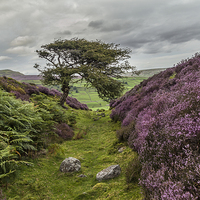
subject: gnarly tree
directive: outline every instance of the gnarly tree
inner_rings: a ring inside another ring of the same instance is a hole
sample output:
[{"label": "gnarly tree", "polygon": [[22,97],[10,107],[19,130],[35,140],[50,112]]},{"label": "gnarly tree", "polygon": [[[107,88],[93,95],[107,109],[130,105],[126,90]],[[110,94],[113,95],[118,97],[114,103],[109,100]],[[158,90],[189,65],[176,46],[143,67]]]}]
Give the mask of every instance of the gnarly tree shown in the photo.
[{"label": "gnarly tree", "polygon": [[[108,44],[103,42],[99,40],[93,41],[88,41],[84,39],[74,38],[70,40],[56,40],[55,42],[45,45],[41,46],[42,50],[38,50],[36,51],[40,58],[44,58],[47,62],[46,67],[42,68],[36,63],[34,67],[40,71],[40,74],[43,78],[43,83],[47,85],[61,85],[61,87],[63,94],[61,97],[60,102],[63,107],[70,90],[70,85],[77,81],[85,79],[88,87],[95,87],[98,93],[99,97],[107,101],[114,98],[119,97],[122,93],[124,87],[123,83],[117,80],[117,79],[122,77],[125,72],[130,70],[134,71],[135,67],[130,66],[127,60],[130,56],[131,49],[125,48],[118,48],[119,45],[112,43]],[[77,74],[82,78],[78,79],[73,79]]]}]

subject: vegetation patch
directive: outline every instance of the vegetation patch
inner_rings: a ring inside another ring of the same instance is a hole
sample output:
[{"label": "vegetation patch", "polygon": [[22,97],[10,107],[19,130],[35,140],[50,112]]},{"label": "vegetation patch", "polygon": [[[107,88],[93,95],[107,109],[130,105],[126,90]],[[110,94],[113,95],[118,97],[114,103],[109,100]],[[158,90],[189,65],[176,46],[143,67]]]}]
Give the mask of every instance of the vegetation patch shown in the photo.
[{"label": "vegetation patch", "polygon": [[[77,122],[74,129],[75,133],[84,131],[88,132],[82,138],[73,140],[66,141],[61,144],[53,145],[55,146],[50,145],[47,154],[34,160],[30,158],[30,161],[35,165],[27,167],[21,167],[16,179],[15,182],[8,184],[8,188],[3,187],[3,193],[10,199],[142,199],[141,190],[137,183],[129,183],[127,186],[125,174],[127,166],[127,163],[134,157],[138,155],[128,147],[121,153],[116,151],[110,155],[110,149],[116,148],[118,150],[119,145],[117,143],[115,132],[120,126],[120,124],[111,122],[109,118],[110,111],[103,111],[106,115],[97,121],[93,121],[93,116],[96,116],[97,112],[91,111],[71,110],[68,112],[74,112]],[[122,174],[117,178],[99,183],[96,179],[96,174],[103,169],[104,169],[113,164],[119,164],[122,170]],[[75,157],[81,161],[81,169],[79,172],[67,173],[61,173],[59,169],[61,162],[67,157]],[[82,173],[86,177],[79,177]]]}]

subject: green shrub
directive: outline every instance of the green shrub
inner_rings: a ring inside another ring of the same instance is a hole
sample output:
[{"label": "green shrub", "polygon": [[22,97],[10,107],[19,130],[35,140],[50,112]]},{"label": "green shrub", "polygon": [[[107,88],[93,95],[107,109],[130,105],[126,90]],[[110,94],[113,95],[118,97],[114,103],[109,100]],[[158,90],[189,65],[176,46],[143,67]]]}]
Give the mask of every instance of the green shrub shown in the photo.
[{"label": "green shrub", "polygon": [[125,174],[127,184],[128,183],[138,183],[138,179],[140,178],[140,174],[142,169],[142,165],[141,164],[138,156],[136,157],[128,163],[128,166],[127,166]]}]

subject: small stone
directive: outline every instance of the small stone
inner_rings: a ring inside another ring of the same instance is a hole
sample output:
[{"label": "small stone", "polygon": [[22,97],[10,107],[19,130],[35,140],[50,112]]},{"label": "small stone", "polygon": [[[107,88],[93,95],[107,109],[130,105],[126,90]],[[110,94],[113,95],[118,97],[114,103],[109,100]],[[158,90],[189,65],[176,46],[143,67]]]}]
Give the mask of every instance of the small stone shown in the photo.
[{"label": "small stone", "polygon": [[105,113],[101,113],[101,116],[104,117],[106,116]]},{"label": "small stone", "polygon": [[117,151],[121,153],[126,149],[126,147],[122,147]]},{"label": "small stone", "polygon": [[85,176],[87,175],[82,174],[77,177],[79,177],[83,178],[88,176]]}]

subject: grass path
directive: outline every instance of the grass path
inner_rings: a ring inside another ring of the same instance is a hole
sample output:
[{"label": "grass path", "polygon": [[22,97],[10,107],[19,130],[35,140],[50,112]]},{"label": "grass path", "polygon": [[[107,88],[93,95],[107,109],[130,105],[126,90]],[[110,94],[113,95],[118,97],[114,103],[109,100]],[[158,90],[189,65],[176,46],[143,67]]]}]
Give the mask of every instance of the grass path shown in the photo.
[{"label": "grass path", "polygon": [[[12,185],[9,185],[7,190],[3,190],[9,200],[29,200],[33,199],[42,200],[53,199],[60,200],[64,199],[69,200],[73,199],[88,200],[96,199],[101,200],[105,199],[134,200],[142,199],[141,192],[141,188],[136,184],[127,184],[125,177],[125,170],[129,161],[137,154],[127,147],[122,153],[117,152],[119,147],[125,146],[126,144],[118,143],[115,134],[120,125],[112,122],[109,117],[110,111],[105,111],[106,117],[102,117],[97,122],[92,119],[98,117],[96,112],[90,111],[79,111],[73,110],[72,112],[76,115],[77,119],[76,129],[75,132],[77,136],[84,135],[84,137],[78,140],[67,141],[59,145],[51,145],[48,154],[34,160],[34,167],[24,167]],[[96,179],[96,173],[113,164],[119,164],[122,170],[122,174],[117,178],[99,183]],[[81,161],[81,171],[74,173],[68,173],[64,174],[59,171],[59,167],[62,161],[68,157],[75,157]],[[87,176],[84,178],[79,177],[80,173]],[[85,136],[84,133],[88,133]]]}]

